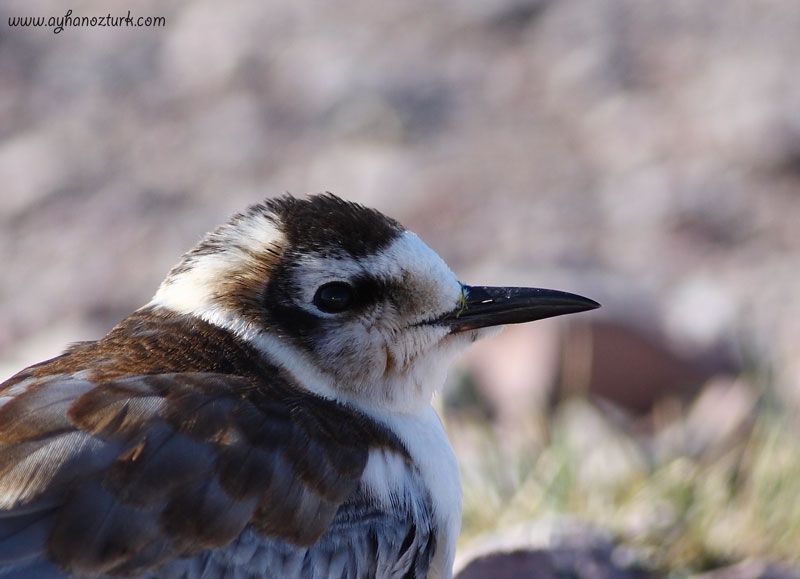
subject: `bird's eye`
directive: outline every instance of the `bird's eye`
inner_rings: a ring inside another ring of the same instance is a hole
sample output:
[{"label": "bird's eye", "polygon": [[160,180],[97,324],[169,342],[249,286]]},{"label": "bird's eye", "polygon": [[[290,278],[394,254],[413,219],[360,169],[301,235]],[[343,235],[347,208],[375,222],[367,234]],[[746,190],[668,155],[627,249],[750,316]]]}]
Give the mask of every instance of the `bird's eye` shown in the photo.
[{"label": "bird's eye", "polygon": [[313,299],[313,303],[317,308],[326,313],[339,313],[345,311],[351,306],[354,300],[354,290],[350,285],[344,282],[331,282],[323,285],[317,290]]}]

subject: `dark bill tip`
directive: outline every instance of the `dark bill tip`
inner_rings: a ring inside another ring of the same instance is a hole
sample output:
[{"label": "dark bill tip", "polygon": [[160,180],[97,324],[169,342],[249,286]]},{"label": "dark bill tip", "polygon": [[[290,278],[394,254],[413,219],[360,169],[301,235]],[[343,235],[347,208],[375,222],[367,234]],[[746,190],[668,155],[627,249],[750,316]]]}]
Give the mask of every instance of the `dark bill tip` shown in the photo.
[{"label": "dark bill tip", "polygon": [[464,286],[464,302],[460,307],[435,321],[439,323],[448,325],[453,333],[500,325],[522,323],[568,314],[581,312],[599,308],[601,304],[583,296],[555,290],[536,288],[506,287]]}]

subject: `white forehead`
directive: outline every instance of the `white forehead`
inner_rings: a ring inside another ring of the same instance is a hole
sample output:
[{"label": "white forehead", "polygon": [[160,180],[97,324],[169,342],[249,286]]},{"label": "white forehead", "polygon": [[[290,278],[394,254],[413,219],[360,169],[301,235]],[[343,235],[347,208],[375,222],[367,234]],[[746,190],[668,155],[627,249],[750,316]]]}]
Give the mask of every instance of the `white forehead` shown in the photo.
[{"label": "white forehead", "polygon": [[360,258],[309,256],[302,261],[302,267],[298,268],[298,280],[304,292],[303,300],[310,304],[319,285],[332,281],[343,281],[365,275],[379,278],[396,280],[414,287],[415,291],[420,293],[420,303],[424,303],[431,312],[442,312],[452,310],[458,302],[461,292],[461,284],[442,258],[423,242],[417,235],[410,231],[404,231],[386,247],[372,254]]}]

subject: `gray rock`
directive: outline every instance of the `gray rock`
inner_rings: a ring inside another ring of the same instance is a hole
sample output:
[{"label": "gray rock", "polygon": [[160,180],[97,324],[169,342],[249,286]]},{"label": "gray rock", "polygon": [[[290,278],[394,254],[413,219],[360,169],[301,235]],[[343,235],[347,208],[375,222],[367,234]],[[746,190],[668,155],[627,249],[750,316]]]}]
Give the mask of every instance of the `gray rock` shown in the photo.
[{"label": "gray rock", "polygon": [[660,576],[637,564],[633,555],[617,545],[606,535],[594,529],[566,519],[555,519],[550,521],[542,521],[479,539],[459,555],[456,565],[456,579],[516,579],[526,577],[534,577],[540,579],[646,579]]}]

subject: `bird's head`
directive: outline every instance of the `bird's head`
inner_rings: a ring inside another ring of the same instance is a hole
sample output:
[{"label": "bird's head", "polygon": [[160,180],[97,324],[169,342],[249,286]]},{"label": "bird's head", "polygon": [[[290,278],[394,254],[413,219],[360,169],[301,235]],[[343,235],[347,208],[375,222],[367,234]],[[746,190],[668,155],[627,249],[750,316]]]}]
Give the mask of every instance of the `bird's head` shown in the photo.
[{"label": "bird's head", "polygon": [[212,232],[181,259],[161,285],[150,306],[196,316],[233,332],[295,376],[298,382],[318,394],[377,410],[413,411],[429,403],[431,395],[443,382],[450,362],[463,348],[501,324],[523,322],[596,308],[598,304],[581,296],[542,289],[470,287],[460,283],[442,259],[413,233],[377,211],[325,194],[302,199],[286,196],[255,205]]}]

